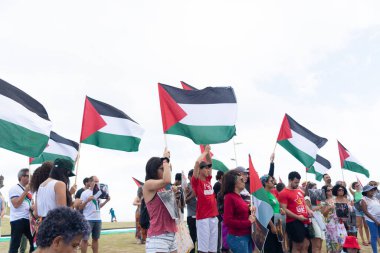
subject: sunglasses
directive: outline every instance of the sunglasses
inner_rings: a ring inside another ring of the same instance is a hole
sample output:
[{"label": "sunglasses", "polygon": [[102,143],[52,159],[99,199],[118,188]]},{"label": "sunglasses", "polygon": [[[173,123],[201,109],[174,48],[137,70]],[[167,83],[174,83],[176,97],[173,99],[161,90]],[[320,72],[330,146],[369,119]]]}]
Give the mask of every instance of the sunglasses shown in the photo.
[{"label": "sunglasses", "polygon": [[212,168],[212,164],[207,164],[207,165],[200,167],[200,169],[207,168]]},{"label": "sunglasses", "polygon": [[326,192],[331,192],[333,190],[331,189],[327,189]]},{"label": "sunglasses", "polygon": [[22,177],[29,177],[29,174],[23,174]]},{"label": "sunglasses", "polygon": [[344,191],[344,189],[342,188],[340,188],[336,191]]}]

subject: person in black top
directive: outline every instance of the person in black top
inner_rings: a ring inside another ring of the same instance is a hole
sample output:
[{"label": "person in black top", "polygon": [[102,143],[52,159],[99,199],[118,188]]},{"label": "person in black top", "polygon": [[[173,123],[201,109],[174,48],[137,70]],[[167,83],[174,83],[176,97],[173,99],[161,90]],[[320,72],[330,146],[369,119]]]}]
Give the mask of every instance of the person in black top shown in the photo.
[{"label": "person in black top", "polygon": [[[79,205],[81,202],[80,198],[82,193],[86,190],[89,189],[90,185],[89,177],[88,179],[87,177],[83,179],[83,181],[84,187],[80,189],[76,192],[75,197],[74,208],[79,210]],[[83,210],[80,210],[81,213],[83,213]]]}]

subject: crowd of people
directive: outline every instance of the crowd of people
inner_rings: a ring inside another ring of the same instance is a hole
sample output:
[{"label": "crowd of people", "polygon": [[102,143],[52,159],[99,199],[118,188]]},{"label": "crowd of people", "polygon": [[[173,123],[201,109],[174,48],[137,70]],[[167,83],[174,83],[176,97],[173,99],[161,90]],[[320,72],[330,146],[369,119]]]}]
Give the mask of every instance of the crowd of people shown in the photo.
[{"label": "crowd of people", "polygon": [[11,236],[10,240],[9,253],[17,253],[20,247],[26,249],[25,245],[21,245],[24,237],[29,243],[29,252],[51,252],[76,252],[79,247],[82,253],[87,252],[88,242],[91,235],[92,239],[91,246],[94,253],[99,251],[99,241],[102,221],[101,223],[100,209],[111,199],[108,195],[102,200],[101,196],[103,195],[99,187],[99,179],[95,176],[83,179],[84,187],[76,192],[76,185],[70,186],[70,177],[75,176],[73,163],[69,160],[59,158],[52,162],[46,162],[36,169],[30,178],[29,169],[21,169],[18,174],[18,183],[13,186],[9,191],[10,205],[10,214]]},{"label": "crowd of people", "polygon": [[[251,202],[249,169],[238,167],[225,173],[218,171],[214,188],[211,183],[212,175],[212,161],[210,155],[210,146],[206,144],[204,151],[196,161],[193,169],[188,172],[188,182],[182,182],[183,189],[175,184],[171,184],[171,173],[170,152],[166,150],[162,158],[153,157],[147,162],[145,184],[140,189],[134,204],[140,207],[136,211],[136,217],[143,213],[140,203],[145,201],[150,224],[147,228],[136,230],[136,237],[140,242],[146,244],[146,252],[194,252],[196,247],[198,252],[220,252],[251,253],[256,248],[252,238],[252,228],[258,221],[256,214],[257,208]],[[268,231],[262,252],[326,252],[330,253],[347,252],[359,252],[362,246],[371,246],[373,252],[378,252],[377,247],[380,243],[380,195],[377,182],[371,181],[362,188],[360,182],[353,182],[349,188],[350,196],[345,181],[338,181],[333,186],[331,178],[328,174],[323,174],[324,186],[319,190],[316,183],[307,181],[301,183],[301,176],[296,170],[288,173],[288,183],[277,182],[274,176],[274,153],[270,158],[269,173],[259,177],[274,215],[267,226]],[[159,192],[173,191],[174,208],[183,209],[183,203],[179,200],[184,198],[187,211],[188,236],[193,242],[193,247],[183,248],[183,240],[177,240],[176,234],[185,232],[178,227],[178,217],[174,217],[167,202],[159,197]],[[136,224],[142,220],[137,218]],[[322,249],[325,241],[326,248]],[[359,245],[358,235],[361,241]]]}]

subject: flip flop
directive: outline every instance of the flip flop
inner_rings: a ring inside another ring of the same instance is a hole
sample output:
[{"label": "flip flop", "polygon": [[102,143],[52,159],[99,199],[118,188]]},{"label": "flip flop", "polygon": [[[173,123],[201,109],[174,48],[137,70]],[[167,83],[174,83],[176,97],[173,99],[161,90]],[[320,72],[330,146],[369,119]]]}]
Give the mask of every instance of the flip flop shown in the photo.
[{"label": "flip flop", "polygon": [[369,246],[370,244],[367,242],[363,242],[361,243],[365,246]]}]

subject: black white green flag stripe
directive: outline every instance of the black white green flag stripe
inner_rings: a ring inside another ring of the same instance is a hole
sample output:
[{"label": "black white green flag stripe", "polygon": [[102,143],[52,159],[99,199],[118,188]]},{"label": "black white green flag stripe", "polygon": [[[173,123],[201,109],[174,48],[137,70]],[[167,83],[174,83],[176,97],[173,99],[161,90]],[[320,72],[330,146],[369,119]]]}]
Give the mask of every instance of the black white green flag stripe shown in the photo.
[{"label": "black white green flag stripe", "polygon": [[364,174],[368,179],[370,175],[370,174],[368,170],[342,145],[338,140],[339,157],[340,155],[341,167],[342,169],[346,169],[357,173]]},{"label": "black white green flag stripe", "polygon": [[82,125],[82,129],[80,142],[97,146],[103,148],[125,151],[129,152],[138,151],[139,146],[144,130],[139,124],[122,111],[106,103],[87,97],[86,96]]},{"label": "black white green flag stripe", "polygon": [[324,173],[325,175],[331,167],[331,166],[330,162],[326,159],[318,155],[317,154],[315,163],[309,168],[307,168],[307,173],[310,173],[315,174],[316,180],[321,181],[323,177]]},{"label": "black white green flag stripe", "polygon": [[0,147],[30,157],[39,156],[45,148],[48,141],[52,125],[45,108],[36,100],[21,90],[6,82],[0,79]]},{"label": "black white green flag stripe", "polygon": [[232,87],[210,87],[200,90],[185,90],[162,84],[158,84],[161,111],[164,133],[184,136],[189,138],[196,144],[211,144],[227,142],[236,134],[236,130],[235,125],[237,117],[237,104],[235,94]]},{"label": "black white green flag stripe", "polygon": [[53,161],[58,158],[62,158],[72,160],[70,161],[75,162],[78,154],[79,144],[76,142],[65,138],[52,131],[50,132],[50,138],[46,147],[42,154],[40,156],[30,159],[30,164],[40,164],[46,161]]},{"label": "black white green flag stripe", "polygon": [[290,153],[298,160],[307,168],[311,167],[314,163],[316,159],[317,153],[320,148],[326,144],[327,139],[319,136],[313,133],[298,123],[292,118],[289,115],[285,114],[278,137],[277,142],[280,145],[284,148]]}]

